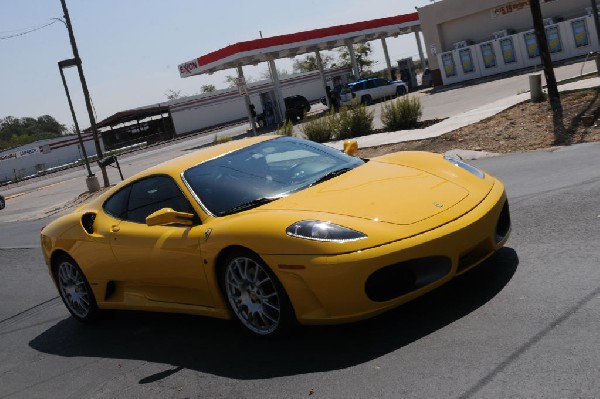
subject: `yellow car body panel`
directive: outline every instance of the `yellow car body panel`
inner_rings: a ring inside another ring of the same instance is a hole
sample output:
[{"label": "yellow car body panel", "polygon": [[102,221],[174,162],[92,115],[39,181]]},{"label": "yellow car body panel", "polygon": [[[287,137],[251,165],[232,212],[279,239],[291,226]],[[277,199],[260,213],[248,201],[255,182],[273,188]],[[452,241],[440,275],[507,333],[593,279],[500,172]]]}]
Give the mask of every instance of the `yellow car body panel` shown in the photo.
[{"label": "yellow car body panel", "polygon": [[[53,279],[53,261],[58,254],[67,253],[83,270],[91,286],[99,308],[177,312],[231,318],[219,283],[218,268],[225,253],[233,248],[245,248],[258,255],[278,278],[290,299],[297,319],[301,324],[324,324],[357,320],[378,314],[422,295],[481,262],[503,246],[510,231],[499,240],[495,235],[500,215],[507,206],[503,183],[491,176],[479,177],[449,163],[439,155],[423,153],[399,153],[378,157],[344,174],[259,207],[227,216],[215,217],[205,210],[182,178],[183,171],[200,163],[274,137],[264,136],[213,146],[158,165],[128,179],[74,212],[50,223],[42,232],[42,250]],[[152,226],[120,220],[104,212],[103,203],[120,188],[145,177],[158,174],[171,176],[198,215],[199,223],[189,226]],[[447,257],[450,263],[448,272],[433,282],[389,300],[371,300],[365,292],[365,284],[376,271],[391,265],[432,256]],[[322,220],[364,233],[367,238],[346,242],[308,240],[285,234],[288,227],[301,220]],[[95,214],[94,231],[90,235],[81,223],[85,214]],[[352,198],[345,203],[338,198]]]}]

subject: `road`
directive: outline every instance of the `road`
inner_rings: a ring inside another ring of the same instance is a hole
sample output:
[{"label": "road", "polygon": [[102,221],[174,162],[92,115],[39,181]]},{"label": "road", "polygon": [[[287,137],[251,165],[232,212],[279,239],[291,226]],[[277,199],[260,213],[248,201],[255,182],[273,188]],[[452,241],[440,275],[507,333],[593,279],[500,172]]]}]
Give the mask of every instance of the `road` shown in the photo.
[{"label": "road", "polygon": [[[92,326],[82,326],[70,318],[50,281],[38,245],[39,230],[47,221],[44,211],[81,192],[86,183],[75,172],[10,189],[19,196],[8,200],[8,208],[0,216],[0,351],[0,398],[113,398],[117,397],[170,398],[399,398],[594,398],[600,391],[600,272],[600,203],[600,143],[483,159],[473,162],[506,182],[514,228],[508,246],[475,270],[436,291],[398,309],[371,320],[343,326],[302,328],[289,337],[271,342],[250,337],[229,322],[189,316],[120,312]],[[127,175],[213,140],[202,136],[124,158],[122,164]],[[468,100],[471,88],[457,89]],[[29,215],[23,222],[17,214]],[[111,170],[113,182],[118,174]]]},{"label": "road", "polygon": [[225,397],[248,398],[368,398],[475,398],[542,397],[546,398],[595,397],[600,390],[600,345],[600,250],[597,244],[600,233],[600,170],[597,156],[600,144],[585,144],[564,149],[511,155],[480,160],[475,163],[506,181],[514,228],[508,246],[479,268],[427,296],[380,317],[360,323],[335,327],[303,328],[290,337],[274,341],[257,340],[239,331],[232,323],[199,317],[121,312],[93,326],[82,326],[70,318],[52,287],[35,242],[23,242],[33,248],[1,249],[3,278],[0,282],[0,398],[76,397],[91,398],[137,397],[152,398],[212,398]]}]

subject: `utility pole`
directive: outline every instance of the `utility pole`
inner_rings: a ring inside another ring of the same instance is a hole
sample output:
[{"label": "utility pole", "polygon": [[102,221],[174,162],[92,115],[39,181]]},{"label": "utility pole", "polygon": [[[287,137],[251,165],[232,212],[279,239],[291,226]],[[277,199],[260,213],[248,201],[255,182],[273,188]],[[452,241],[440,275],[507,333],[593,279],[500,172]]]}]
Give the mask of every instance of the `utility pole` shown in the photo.
[{"label": "utility pole", "polygon": [[530,6],[537,43],[545,75],[548,92],[549,102],[551,106],[553,114],[555,144],[563,144],[567,141],[565,136],[563,120],[563,111],[552,62],[542,17],[540,4],[540,0],[529,0]]},{"label": "utility pole", "polygon": [[[82,67],[81,59],[79,55],[69,15],[65,0],[60,0],[62,7],[65,20],[74,57],[78,71],[86,104],[87,111],[89,116],[90,124],[94,139],[98,160],[103,160],[103,155],[102,150],[100,145],[98,133],[94,116],[90,97]],[[109,187],[110,185],[106,170],[106,166],[100,166],[103,179],[104,187]]]}]

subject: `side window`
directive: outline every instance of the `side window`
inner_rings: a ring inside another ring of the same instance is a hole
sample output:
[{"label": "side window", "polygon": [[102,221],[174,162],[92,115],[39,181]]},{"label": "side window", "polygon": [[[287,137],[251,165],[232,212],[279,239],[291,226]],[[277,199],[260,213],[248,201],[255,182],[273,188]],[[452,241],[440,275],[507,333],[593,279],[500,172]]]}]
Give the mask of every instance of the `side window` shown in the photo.
[{"label": "side window", "polygon": [[106,213],[116,218],[121,219],[125,219],[127,211],[127,205],[131,188],[131,185],[128,185],[120,190],[112,196],[104,203],[103,208]]},{"label": "side window", "polygon": [[366,83],[366,87],[367,89],[371,89],[375,87],[376,87],[375,81],[373,80],[368,80]]},{"label": "side window", "polygon": [[195,213],[191,205],[183,195],[176,183],[169,176],[153,176],[135,182],[123,188],[113,195],[104,203],[103,208],[106,213],[118,219],[130,221],[138,223],[144,223],[147,216],[160,209],[168,207],[180,212]]},{"label": "side window", "polygon": [[132,183],[129,198],[126,220],[139,223],[144,223],[147,216],[160,209],[165,208],[170,208],[180,212],[194,213],[193,209],[175,182],[169,176],[152,176]]}]

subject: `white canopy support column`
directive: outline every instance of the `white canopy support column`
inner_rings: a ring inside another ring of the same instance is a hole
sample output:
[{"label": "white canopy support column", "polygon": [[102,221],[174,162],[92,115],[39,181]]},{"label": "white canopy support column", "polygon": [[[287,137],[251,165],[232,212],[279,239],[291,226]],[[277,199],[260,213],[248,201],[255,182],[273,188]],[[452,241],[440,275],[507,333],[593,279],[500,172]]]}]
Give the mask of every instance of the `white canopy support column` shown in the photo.
[{"label": "white canopy support column", "polygon": [[346,44],[349,52],[349,56],[351,61],[352,68],[354,75],[354,76],[357,81],[360,77],[360,73],[358,69],[358,66],[355,53],[352,42]]},{"label": "white canopy support column", "polygon": [[326,79],[324,72],[324,70],[321,55],[320,57],[320,53],[317,49],[317,51],[315,51],[315,56],[319,70],[322,81],[324,91],[325,91],[326,106],[329,108],[331,107],[330,100],[328,94]]},{"label": "white canopy support column", "polygon": [[276,97],[275,101],[276,105],[275,109],[276,115],[278,122],[283,122],[285,118],[285,112],[286,108],[283,99],[280,82],[277,70],[275,64],[274,60],[271,56],[268,61],[274,88],[275,96]]},{"label": "white canopy support column", "polygon": [[421,69],[423,70],[427,67],[423,51],[421,40],[419,34],[419,30],[414,31],[418,49],[419,56],[421,64]]},{"label": "white canopy support column", "polygon": [[383,49],[387,67],[388,72],[388,76],[390,80],[394,80],[394,76],[392,76],[392,68],[388,51],[387,44],[385,38],[381,38],[381,42]]},{"label": "white canopy support column", "polygon": [[256,131],[255,118],[253,118],[251,108],[251,104],[248,92],[246,85],[242,67],[241,65],[237,65],[238,79],[238,85],[240,85],[240,94],[242,94],[242,90],[245,100],[246,108],[248,117],[253,134],[256,136]]}]

